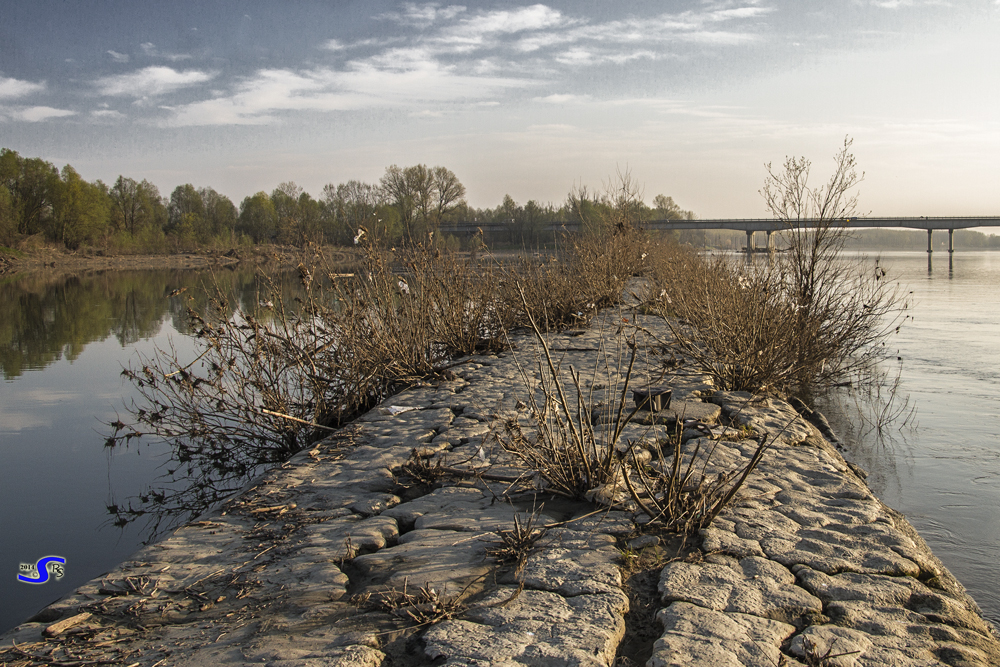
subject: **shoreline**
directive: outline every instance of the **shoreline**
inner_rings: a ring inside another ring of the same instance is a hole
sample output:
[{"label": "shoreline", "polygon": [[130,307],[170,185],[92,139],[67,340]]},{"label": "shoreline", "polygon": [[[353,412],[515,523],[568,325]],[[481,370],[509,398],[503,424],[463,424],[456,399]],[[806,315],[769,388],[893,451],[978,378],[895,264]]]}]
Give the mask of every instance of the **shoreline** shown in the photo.
[{"label": "shoreline", "polygon": [[[655,665],[696,664],[809,664],[814,658],[844,654],[829,664],[997,664],[1000,643],[972,600],[902,516],[883,505],[822,435],[783,401],[715,391],[702,377],[674,378],[674,407],[689,415],[700,409],[707,424],[722,418],[774,436],[777,442],[732,505],[673,562],[675,544],[667,535],[644,532],[629,511],[551,500],[539,511],[532,492],[509,493],[509,485],[475,473],[514,477],[525,471],[486,437],[495,418],[522,419],[517,402],[526,390],[510,353],[457,360],[454,380],[414,388],[393,397],[344,429],[268,472],[238,497],[140,551],[114,571],[83,586],[0,639],[37,654],[60,641],[79,652],[106,641],[86,657],[152,664],[320,664],[426,664],[435,659],[448,664],[543,664],[558,657],[568,664],[610,665],[623,655]],[[567,364],[593,369],[616,319],[608,313],[588,330],[547,336]],[[551,527],[529,548],[521,575],[492,555],[498,534],[533,515],[536,525]],[[716,446],[722,464],[740,461],[757,443],[745,439]],[[649,425],[634,424],[627,435],[636,441],[651,440]],[[531,339],[519,338],[518,358],[535,359]],[[437,462],[466,474],[449,476],[433,473]],[[649,649],[618,654],[621,639]],[[410,594],[377,605],[381,595],[405,590]],[[49,639],[43,630],[78,618]],[[645,572],[646,584],[628,582]],[[651,625],[656,637],[640,636]]]},{"label": "shoreline", "polygon": [[222,250],[204,250],[167,254],[122,254],[72,253],[46,248],[33,251],[18,252],[20,256],[0,253],[0,276],[12,277],[43,273],[77,273],[122,270],[192,269],[203,269],[240,263],[259,265],[275,264],[291,268],[304,261],[322,258],[332,265],[348,263],[356,259],[353,249],[330,246],[321,249],[287,246],[254,246],[249,248]]}]

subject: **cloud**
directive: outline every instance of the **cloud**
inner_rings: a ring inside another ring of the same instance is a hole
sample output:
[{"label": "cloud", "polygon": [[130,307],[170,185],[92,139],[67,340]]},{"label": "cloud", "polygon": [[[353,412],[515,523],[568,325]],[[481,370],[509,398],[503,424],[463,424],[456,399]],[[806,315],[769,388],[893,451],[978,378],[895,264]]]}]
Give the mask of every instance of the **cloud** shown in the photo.
[{"label": "cloud", "polygon": [[122,63],[127,63],[130,59],[129,55],[117,52],[113,50],[109,50],[105,52],[110,55],[115,62]]},{"label": "cloud", "polygon": [[146,56],[157,58],[162,58],[173,62],[191,59],[193,56],[186,54],[168,54],[160,52],[153,43],[149,42],[141,43],[140,47]]},{"label": "cloud", "polygon": [[41,122],[53,118],[58,118],[76,115],[75,111],[54,108],[46,106],[36,106],[16,110],[7,113],[12,119],[27,122]]},{"label": "cloud", "polygon": [[536,101],[552,104],[583,103],[588,102],[592,99],[590,95],[562,94],[552,94],[547,96],[535,98]]},{"label": "cloud", "polygon": [[120,112],[116,110],[106,109],[100,109],[91,111],[90,115],[95,118],[102,119],[117,119],[124,118],[124,115]]},{"label": "cloud", "polygon": [[430,58],[419,50],[389,55],[376,62],[368,61],[352,62],[347,70],[321,68],[305,71],[282,69],[261,70],[238,85],[235,92],[208,100],[177,106],[164,106],[172,115],[164,124],[172,126],[217,125],[256,125],[276,122],[279,113],[295,111],[331,112],[378,108],[413,108],[414,112],[426,110],[426,104],[476,103],[504,89],[527,86],[532,82],[514,78],[488,77],[460,74]]},{"label": "cloud", "polygon": [[415,27],[419,29],[425,29],[437,22],[450,20],[466,11],[466,6],[452,5],[443,8],[437,3],[428,3],[420,5],[413,3],[404,3],[402,12],[392,12],[381,15],[379,18],[391,20],[404,25]]},{"label": "cloud", "polygon": [[[567,70],[676,58],[693,48],[722,49],[760,39],[761,19],[773,10],[751,1],[699,6],[697,10],[605,21],[569,14],[544,4],[489,10],[470,10],[461,4],[405,3],[398,11],[375,18],[392,21],[405,28],[398,34],[352,42],[330,38],[317,45],[329,53],[358,55],[335,66],[261,68],[254,75],[233,81],[213,81],[213,90],[199,90],[202,100],[181,104],[161,102],[159,106],[169,114],[162,124],[172,126],[269,124],[293,112],[337,112],[367,109],[396,109],[422,115],[453,111],[441,107],[494,102],[505,91],[535,87],[559,80]],[[132,73],[98,80],[98,89],[104,94],[145,99],[201,84],[216,77],[216,73],[200,70],[178,71],[168,67],[149,67]],[[146,55],[159,55],[154,45],[148,42],[140,46]],[[557,96],[546,102],[560,103]]]},{"label": "cloud", "polygon": [[14,99],[45,90],[45,83],[36,83],[10,78],[0,77],[0,99]]},{"label": "cloud", "polygon": [[213,78],[216,74],[197,70],[177,71],[169,67],[161,66],[153,66],[128,74],[106,77],[97,80],[95,84],[103,95],[128,96],[139,98],[160,95],[209,81]]},{"label": "cloud", "polygon": [[566,22],[559,11],[540,4],[509,11],[507,10],[493,11],[460,21],[455,30],[459,32],[469,32],[479,34],[506,33],[508,34],[554,27]]},{"label": "cloud", "polygon": [[[657,60],[671,55],[684,44],[721,47],[739,45],[759,40],[759,19],[772,12],[772,8],[753,6],[660,14],[656,16],[633,18],[595,23],[565,20],[554,29],[542,29],[521,37],[515,43],[515,49],[523,53],[534,53],[541,57],[547,52],[554,52],[549,56],[558,63],[570,66],[591,66],[609,62],[623,64],[638,59]],[[725,30],[715,27],[723,23],[736,24],[743,22],[752,22],[750,28]]]}]

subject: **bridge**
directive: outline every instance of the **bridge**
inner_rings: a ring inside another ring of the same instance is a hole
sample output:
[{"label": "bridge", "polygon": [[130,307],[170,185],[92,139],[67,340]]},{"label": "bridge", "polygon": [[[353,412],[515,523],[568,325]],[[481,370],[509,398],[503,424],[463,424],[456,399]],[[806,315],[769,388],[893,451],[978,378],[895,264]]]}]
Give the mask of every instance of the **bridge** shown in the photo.
[{"label": "bridge", "polygon": [[[927,252],[932,253],[932,235],[935,230],[947,230],[949,234],[948,252],[954,253],[954,230],[981,227],[1000,227],[1000,217],[969,216],[965,217],[853,217],[824,223],[846,228],[905,228],[927,230],[928,242]],[[646,228],[663,230],[682,229],[727,229],[744,231],[747,235],[747,249],[751,250],[755,248],[753,240],[755,231],[765,232],[767,236],[767,249],[773,249],[773,232],[787,230],[791,224],[804,229],[815,228],[818,221],[807,219],[798,220],[791,223],[774,219],[706,219],[704,220],[661,220],[648,222]]]},{"label": "bridge", "polygon": [[[972,216],[954,217],[853,217],[828,222],[828,224],[846,228],[905,228],[926,230],[928,235],[928,253],[932,253],[932,232],[947,230],[949,234],[948,253],[954,253],[954,230],[981,227],[1000,227],[1000,216]],[[711,229],[726,229],[744,231],[747,236],[747,250],[755,250],[754,237],[755,232],[764,232],[767,236],[767,249],[773,249],[773,233],[789,229],[790,223],[771,218],[767,219],[706,219],[684,220],[654,220],[643,223],[644,228],[654,230]],[[481,231],[488,233],[502,233],[510,230],[510,226],[505,223],[494,223],[458,222],[440,226],[440,231],[457,235],[473,235]],[[549,226],[545,231],[579,231],[579,223],[565,223]],[[793,222],[799,228],[816,228],[817,220],[804,219]]]}]

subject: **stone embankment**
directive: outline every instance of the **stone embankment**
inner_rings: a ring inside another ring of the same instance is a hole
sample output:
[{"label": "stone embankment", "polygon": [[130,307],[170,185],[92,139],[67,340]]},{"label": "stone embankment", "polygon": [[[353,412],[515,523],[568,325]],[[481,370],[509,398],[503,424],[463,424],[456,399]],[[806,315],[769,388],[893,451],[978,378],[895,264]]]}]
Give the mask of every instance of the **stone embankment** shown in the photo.
[{"label": "stone embankment", "polygon": [[[656,454],[671,416],[695,417],[712,429],[688,430],[685,450],[713,451],[712,470],[739,468],[758,446],[749,433],[769,433],[773,443],[730,507],[678,552],[679,540],[655,531],[626,507],[610,507],[549,498],[533,490],[538,481],[490,437],[503,419],[528,425],[526,377],[538,377],[538,352],[530,338],[520,338],[515,354],[469,357],[452,367],[454,379],[410,389],[259,479],[248,490],[43,611],[2,638],[4,664],[241,665],[303,666],[454,665],[649,665],[774,666],[1000,665],[1000,642],[971,599],[902,516],[882,504],[818,431],[783,401],[715,391],[707,381],[653,356],[632,382],[673,385],[672,409],[629,424],[621,440]],[[589,330],[548,339],[562,365],[583,371],[598,430],[621,389],[619,316],[605,315]]]}]

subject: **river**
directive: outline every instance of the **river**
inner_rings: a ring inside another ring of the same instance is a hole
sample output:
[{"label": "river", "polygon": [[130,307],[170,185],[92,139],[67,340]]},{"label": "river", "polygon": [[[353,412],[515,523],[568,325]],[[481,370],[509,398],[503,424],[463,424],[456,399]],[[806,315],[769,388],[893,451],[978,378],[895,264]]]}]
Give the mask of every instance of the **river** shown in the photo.
[{"label": "river", "polygon": [[831,420],[847,445],[847,457],[869,471],[868,485],[882,500],[905,515],[949,569],[965,585],[992,623],[1000,625],[1000,358],[1000,252],[956,251],[950,259],[947,252],[933,254],[930,266],[926,252],[882,252],[880,264],[910,292],[910,317],[887,343],[891,357],[885,367],[891,377],[900,371],[897,404],[908,399],[913,417],[904,425],[905,415],[887,427],[881,440],[860,422],[849,401],[842,401],[840,410],[830,405]]},{"label": "river", "polygon": [[[115,454],[104,448],[103,424],[115,420],[134,391],[120,376],[121,367],[173,342],[181,357],[194,354],[183,314],[201,284],[214,281],[243,300],[256,298],[254,272],[225,270],[218,274],[190,271],[107,272],[68,276],[32,276],[0,282],[0,447],[4,462],[0,480],[0,633],[127,558],[143,543],[142,526],[110,526],[107,507],[144,491],[166,460],[163,448],[148,444]],[[847,456],[869,471],[869,484],[883,500],[906,515],[952,572],[964,583],[992,621],[1000,623],[1000,588],[997,584],[1000,547],[1000,337],[1000,253],[956,252],[950,268],[947,253],[936,254],[929,271],[926,253],[883,253],[883,264],[910,292],[912,317],[888,342],[895,354],[887,370],[902,369],[898,398],[908,397],[916,415],[905,427],[891,426],[880,441],[862,428],[850,400],[835,401],[825,407],[847,444]],[[16,579],[21,567],[50,555],[66,559],[62,579],[28,585]]]}]

